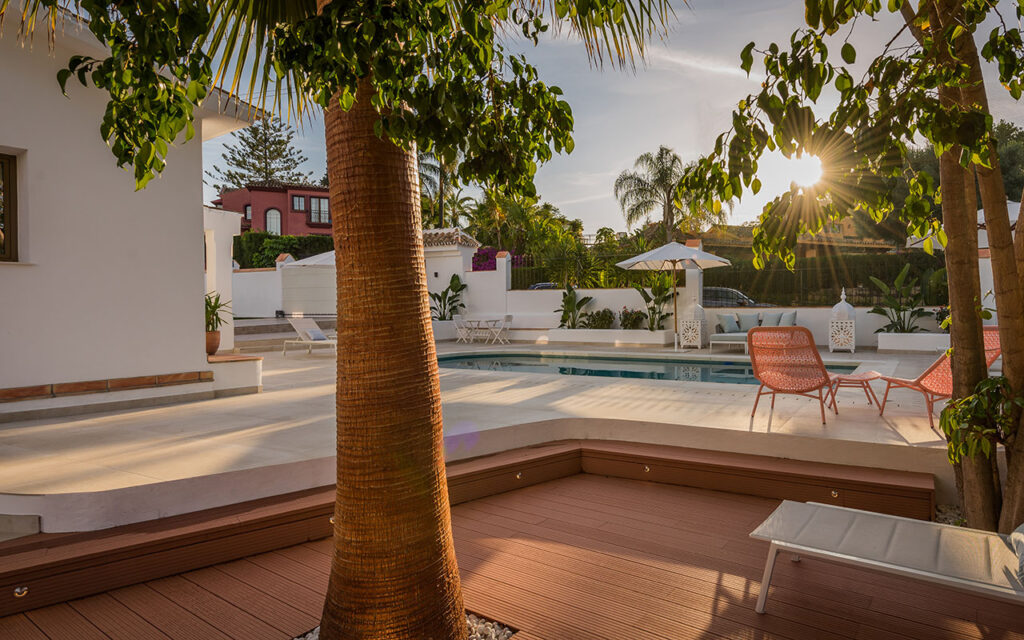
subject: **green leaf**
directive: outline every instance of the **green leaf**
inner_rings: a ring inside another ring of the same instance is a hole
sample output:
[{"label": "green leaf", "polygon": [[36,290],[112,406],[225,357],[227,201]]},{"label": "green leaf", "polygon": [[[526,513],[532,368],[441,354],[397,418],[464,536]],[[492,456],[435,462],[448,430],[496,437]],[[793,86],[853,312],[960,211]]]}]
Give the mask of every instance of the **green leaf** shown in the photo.
[{"label": "green leaf", "polygon": [[813,28],[817,28],[820,23],[821,11],[820,4],[820,0],[805,0],[805,21],[807,25]]},{"label": "green leaf", "polygon": [[852,44],[846,41],[843,45],[841,49],[841,55],[843,60],[848,64],[853,64],[856,59],[856,51]]},{"label": "green leaf", "polygon": [[749,76],[753,62],[753,57],[752,52],[756,42],[749,42],[744,48],[741,53],[741,67]]},{"label": "green leaf", "polygon": [[59,84],[63,95],[67,97],[66,86],[67,81],[72,73],[70,69],[65,68],[58,70],[57,79]]}]

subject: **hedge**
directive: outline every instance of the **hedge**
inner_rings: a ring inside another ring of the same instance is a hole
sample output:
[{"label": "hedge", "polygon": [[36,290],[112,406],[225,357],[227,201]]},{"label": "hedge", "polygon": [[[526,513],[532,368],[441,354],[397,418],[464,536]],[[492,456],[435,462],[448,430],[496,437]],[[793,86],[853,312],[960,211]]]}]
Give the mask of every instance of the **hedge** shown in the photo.
[{"label": "hedge", "polygon": [[327,235],[279,236],[260,231],[248,231],[239,236],[235,236],[233,248],[234,258],[242,268],[257,268],[274,267],[277,256],[283,253],[289,253],[298,260],[333,250],[333,238]]},{"label": "hedge", "polygon": [[[780,263],[773,263],[763,270],[756,270],[751,261],[734,262],[732,266],[710,269],[704,272],[704,285],[733,288],[741,291],[756,301],[781,305],[802,305],[806,306],[831,305],[838,301],[842,288],[846,288],[848,302],[855,305],[870,305],[878,301],[880,293],[869,279],[870,275],[890,284],[906,264],[911,263],[911,277],[919,278],[919,285],[934,271],[944,267],[944,260],[941,254],[931,255],[915,252],[899,254],[843,254],[821,257],[797,259],[794,271],[790,272]],[[948,292],[943,286],[935,290],[926,290],[926,303],[932,305],[947,304]]]}]

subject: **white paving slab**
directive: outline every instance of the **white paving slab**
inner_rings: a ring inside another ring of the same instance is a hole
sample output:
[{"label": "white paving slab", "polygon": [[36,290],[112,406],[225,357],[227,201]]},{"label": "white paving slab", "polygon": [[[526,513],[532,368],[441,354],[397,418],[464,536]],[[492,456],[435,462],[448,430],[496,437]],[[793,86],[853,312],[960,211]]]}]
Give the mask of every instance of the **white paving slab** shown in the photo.
[{"label": "white paving slab", "polygon": [[[20,496],[65,494],[65,500],[96,501],[93,510],[115,520],[200,508],[292,490],[304,482],[321,482],[332,475],[335,444],[333,354],[264,354],[264,393],[144,409],[0,424],[0,514],[39,513],[39,499],[18,502]],[[770,426],[765,402],[752,424],[749,416],[756,387],[750,385],[608,378],[441,368],[441,383],[448,459],[472,457],[514,447],[567,438],[603,438],[644,441],[808,459],[948,473],[942,438],[929,428],[920,394],[894,391],[884,419],[856,388],[840,391],[840,415],[829,414],[826,426],[821,424],[816,400],[779,396]],[[928,356],[880,356],[870,354],[831,354],[825,361],[857,362],[885,373],[913,376],[933,360]],[[642,355],[671,353],[671,349],[620,350],[585,347],[555,349],[515,345],[502,349],[441,345],[441,353],[493,351],[600,352]],[[167,504],[117,510],[93,494],[119,489],[118,501],[160,497]],[[259,481],[242,480],[245,471],[266,470]],[[234,485],[219,493],[203,477]],[[177,482],[195,498],[191,501],[170,487]],[[88,520],[88,509],[77,509],[75,518]],[[743,356],[727,353],[715,359],[736,360]],[[43,530],[63,530],[50,527],[43,513]]]}]

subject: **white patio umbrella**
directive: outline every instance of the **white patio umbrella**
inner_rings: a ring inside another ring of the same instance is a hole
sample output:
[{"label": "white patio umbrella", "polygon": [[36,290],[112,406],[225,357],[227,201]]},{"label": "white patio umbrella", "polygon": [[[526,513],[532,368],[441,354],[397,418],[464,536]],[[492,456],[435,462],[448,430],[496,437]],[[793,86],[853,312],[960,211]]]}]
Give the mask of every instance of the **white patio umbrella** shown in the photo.
[{"label": "white patio umbrella", "polygon": [[[704,251],[675,242],[672,242],[616,264],[620,268],[628,270],[674,271],[689,269],[697,269],[702,270],[732,264],[729,260]],[[675,348],[678,349],[678,311],[675,273],[672,280],[673,286],[673,303],[674,307],[673,320],[675,339]]]}]

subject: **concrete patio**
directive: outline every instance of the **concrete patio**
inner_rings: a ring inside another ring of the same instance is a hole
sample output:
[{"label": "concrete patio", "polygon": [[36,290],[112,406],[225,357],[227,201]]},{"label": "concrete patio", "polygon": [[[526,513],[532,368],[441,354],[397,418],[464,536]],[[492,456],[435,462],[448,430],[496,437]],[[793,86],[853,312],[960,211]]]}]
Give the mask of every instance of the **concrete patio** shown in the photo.
[{"label": "concrete patio", "polygon": [[[331,351],[309,354],[264,353],[263,393],[134,410],[0,424],[0,514],[42,514],[44,530],[61,531],[109,526],[331,484],[334,472],[334,360]],[[697,383],[441,369],[447,455],[452,461],[560,439],[591,438],[633,441],[933,473],[940,502],[952,499],[952,476],[939,435],[930,429],[919,394],[894,392],[884,418],[853,388],[839,392],[840,414],[821,424],[816,400],[780,396],[770,428],[765,406],[751,425],[749,414],[756,387],[737,384]],[[930,355],[878,355],[871,353],[827,354],[826,361],[851,361],[886,374],[914,377],[935,358]],[[671,349],[627,350],[512,345],[503,351],[671,353]],[[440,353],[497,351],[494,347],[441,344]],[[716,355],[723,360],[742,360],[742,356]]]}]

